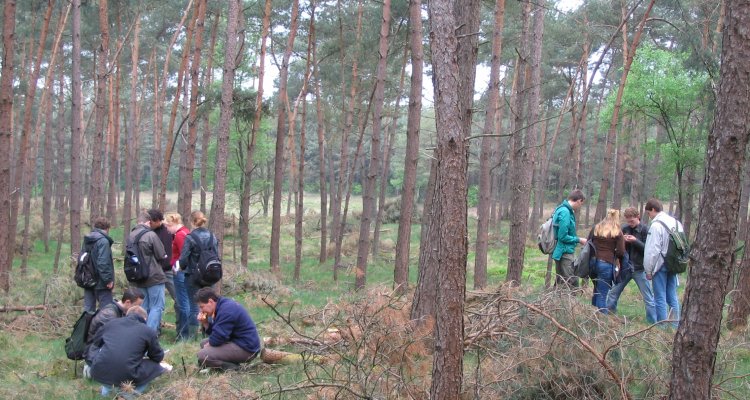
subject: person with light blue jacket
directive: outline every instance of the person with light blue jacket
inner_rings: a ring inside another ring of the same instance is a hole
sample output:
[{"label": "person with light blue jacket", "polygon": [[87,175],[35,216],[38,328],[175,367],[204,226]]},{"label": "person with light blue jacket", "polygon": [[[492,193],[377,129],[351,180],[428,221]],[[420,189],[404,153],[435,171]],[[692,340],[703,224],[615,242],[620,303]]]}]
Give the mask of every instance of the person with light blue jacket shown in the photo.
[{"label": "person with light blue jacket", "polygon": [[556,279],[555,286],[574,288],[578,286],[578,278],[574,275],[573,264],[576,244],[585,244],[587,239],[577,237],[575,211],[579,210],[585,201],[585,197],[580,189],[575,189],[568,195],[567,199],[562,201],[553,214],[553,223],[556,227],[556,235],[557,243],[552,255],[556,268]]}]

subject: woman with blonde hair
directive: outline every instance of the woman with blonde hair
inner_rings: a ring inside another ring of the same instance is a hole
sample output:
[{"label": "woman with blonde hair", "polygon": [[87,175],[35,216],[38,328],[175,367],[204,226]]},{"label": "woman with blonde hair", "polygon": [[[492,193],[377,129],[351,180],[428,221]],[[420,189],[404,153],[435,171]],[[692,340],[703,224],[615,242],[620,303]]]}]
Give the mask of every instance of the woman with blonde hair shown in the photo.
[{"label": "woman with blonde hair", "polygon": [[179,263],[181,271],[184,271],[185,283],[189,300],[189,309],[188,320],[190,333],[196,332],[198,328],[198,306],[195,299],[195,295],[201,287],[195,280],[196,272],[198,263],[202,249],[211,245],[218,255],[218,242],[214,235],[206,227],[208,221],[203,212],[195,210],[191,213],[190,220],[193,230],[187,235],[180,253]]},{"label": "woman with blonde hair", "polygon": [[178,304],[175,309],[180,311],[176,319],[177,324],[177,333],[176,340],[187,340],[196,334],[189,331],[190,305],[190,301],[185,280],[184,271],[179,269],[179,261],[182,249],[186,238],[190,231],[182,222],[182,216],[178,213],[168,213],[165,217],[165,224],[169,233],[173,235],[171,254],[171,264],[174,271],[175,293],[175,299]]},{"label": "woman with blonde hair", "polygon": [[606,217],[593,228],[590,236],[596,249],[596,262],[593,270],[595,277],[593,278],[594,284],[594,290],[592,299],[592,303],[601,313],[608,314],[607,301],[607,297],[610,290],[613,286],[619,267],[622,263],[625,252],[625,244],[620,222],[620,211],[616,209],[609,209],[607,213]]}]

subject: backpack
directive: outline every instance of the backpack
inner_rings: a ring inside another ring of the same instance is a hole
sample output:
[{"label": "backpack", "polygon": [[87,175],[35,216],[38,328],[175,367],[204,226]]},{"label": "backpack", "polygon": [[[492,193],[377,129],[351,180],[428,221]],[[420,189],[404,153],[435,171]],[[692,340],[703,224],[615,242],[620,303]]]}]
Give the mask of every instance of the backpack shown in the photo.
[{"label": "backpack", "polygon": [[84,358],[88,333],[92,320],[96,313],[91,311],[84,311],[74,325],[71,335],[66,339],[64,347],[67,357],[72,360],[80,360]]},{"label": "backpack", "polygon": [[79,287],[86,289],[93,289],[96,285],[98,281],[98,273],[94,264],[91,249],[87,250],[85,244],[78,258],[74,274],[74,280]]},{"label": "backpack", "polygon": [[687,237],[684,231],[679,231],[679,222],[674,230],[670,229],[663,221],[657,220],[667,231],[669,234],[669,242],[667,250],[665,254],[661,254],[668,272],[675,274],[685,272],[688,266],[690,247]]},{"label": "backpack", "polygon": [[222,279],[222,265],[217,253],[217,249],[213,246],[214,238],[213,234],[209,232],[211,236],[206,244],[202,242],[194,230],[190,235],[192,240],[199,246],[200,250],[198,262],[194,269],[191,271],[194,281],[198,286],[203,287],[210,286]]},{"label": "backpack", "polygon": [[573,263],[573,272],[575,276],[585,279],[593,275],[591,269],[591,264],[596,258],[596,249],[590,236],[589,239],[582,248],[578,256]]},{"label": "backpack", "polygon": [[556,208],[551,217],[541,224],[538,230],[537,243],[539,250],[544,254],[548,255],[553,252],[557,244],[557,237],[556,232],[558,225],[554,223],[554,216],[558,208]]},{"label": "backpack", "polygon": [[124,271],[127,281],[138,284],[143,282],[148,279],[150,272],[150,266],[143,261],[138,244],[141,238],[149,230],[144,230],[138,234],[132,242],[127,241],[125,250],[126,252],[124,260]]}]

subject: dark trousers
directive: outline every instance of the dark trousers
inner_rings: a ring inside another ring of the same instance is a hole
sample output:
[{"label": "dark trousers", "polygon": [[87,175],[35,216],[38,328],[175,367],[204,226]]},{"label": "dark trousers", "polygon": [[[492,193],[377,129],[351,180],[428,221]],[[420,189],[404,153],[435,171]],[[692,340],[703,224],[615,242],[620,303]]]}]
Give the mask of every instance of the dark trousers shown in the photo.
[{"label": "dark trousers", "polygon": [[203,339],[200,345],[201,349],[197,355],[200,367],[215,368],[223,368],[232,367],[237,364],[251,361],[256,357],[258,353],[248,352],[232,342],[225,343],[218,347],[208,346],[208,339]]}]

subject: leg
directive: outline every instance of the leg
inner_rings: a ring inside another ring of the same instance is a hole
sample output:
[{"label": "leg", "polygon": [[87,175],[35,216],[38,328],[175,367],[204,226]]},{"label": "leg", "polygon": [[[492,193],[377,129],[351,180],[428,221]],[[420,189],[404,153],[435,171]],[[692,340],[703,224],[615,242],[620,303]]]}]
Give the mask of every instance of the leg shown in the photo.
[{"label": "leg", "polygon": [[[158,332],[160,327],[161,319],[164,308],[164,292],[165,284],[156,284],[145,289],[146,294],[146,298],[148,298],[148,304],[149,308],[147,309],[148,317],[146,324],[153,329]],[[145,298],[144,300],[144,306],[146,303]]]},{"label": "leg", "polygon": [[574,254],[563,254],[560,260],[555,260],[556,266],[556,286],[563,285],[570,289],[578,287],[578,278],[574,274],[573,266],[574,258]]},{"label": "leg", "polygon": [[650,282],[645,278],[645,271],[634,271],[633,277],[639,289],[644,302],[647,322],[651,324],[655,323],[657,319],[654,301],[654,295],[652,291]]},{"label": "leg", "polygon": [[654,300],[657,322],[667,320],[668,316],[668,310],[666,292],[667,280],[665,267],[663,265],[652,277],[652,288],[654,296]]},{"label": "leg", "polygon": [[94,289],[84,289],[84,305],[83,307],[84,311],[89,311],[93,312],[96,311],[96,295]]},{"label": "leg", "polygon": [[206,341],[201,343],[202,349],[197,354],[199,365],[210,368],[222,368],[231,367],[232,365],[251,361],[257,356],[257,353],[248,352],[232,342],[229,342],[217,347],[205,345]]},{"label": "leg", "polygon": [[631,276],[624,278],[620,283],[617,284],[610,290],[606,300],[607,308],[613,313],[617,311],[617,305],[620,297],[625,288],[632,278]]},{"label": "leg", "polygon": [[198,323],[197,319],[198,309],[197,303],[195,299],[195,295],[199,289],[199,287],[193,283],[192,277],[188,273],[185,276],[185,283],[187,291],[189,308],[187,323],[189,331],[189,335],[196,334],[198,327]]},{"label": "leg", "polygon": [[165,284],[166,289],[168,293],[172,299],[174,303],[175,319],[175,323],[177,328],[177,332],[179,335],[179,330],[181,315],[180,307],[179,303],[177,299],[176,289],[174,279],[174,273],[171,269],[165,272],[165,275],[167,280]]},{"label": "leg", "polygon": [[181,270],[174,274],[175,297],[176,311],[178,311],[179,315],[177,322],[177,340],[186,340],[193,336],[195,332],[189,332],[189,325],[190,307],[188,294],[185,279],[185,275]]},{"label": "leg", "polygon": [[104,288],[106,289],[99,289],[95,290],[96,295],[98,302],[98,307],[101,307],[108,304],[113,302],[113,300],[112,289],[108,289]]},{"label": "leg", "polygon": [[675,320],[672,324],[676,329],[679,324],[680,316],[680,305],[678,296],[677,291],[677,284],[678,278],[677,274],[666,272],[666,301],[671,309],[671,315],[670,319]]},{"label": "leg", "polygon": [[593,305],[596,306],[599,311],[608,315],[608,311],[606,302],[608,294],[613,283],[614,275],[614,266],[607,262],[597,259],[596,268],[597,277],[594,283],[594,295],[592,301]]}]

